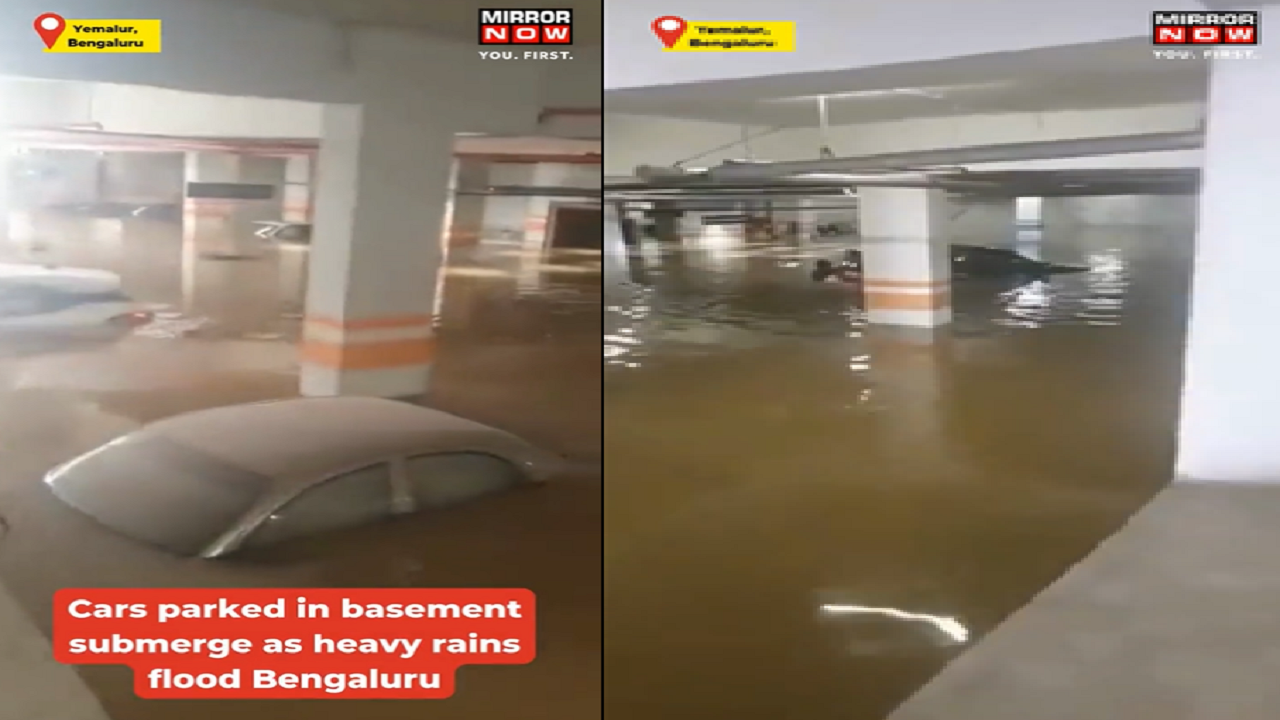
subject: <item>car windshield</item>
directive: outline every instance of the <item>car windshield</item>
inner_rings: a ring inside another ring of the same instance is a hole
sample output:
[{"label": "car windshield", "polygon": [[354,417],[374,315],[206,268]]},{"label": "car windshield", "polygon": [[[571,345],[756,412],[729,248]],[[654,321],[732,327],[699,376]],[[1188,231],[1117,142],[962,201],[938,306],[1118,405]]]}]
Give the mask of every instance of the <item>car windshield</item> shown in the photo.
[{"label": "car windshield", "polygon": [[167,439],[133,434],[118,439],[55,470],[47,479],[52,491],[62,501],[120,533],[182,555],[197,555],[245,514],[269,484],[268,479]]}]

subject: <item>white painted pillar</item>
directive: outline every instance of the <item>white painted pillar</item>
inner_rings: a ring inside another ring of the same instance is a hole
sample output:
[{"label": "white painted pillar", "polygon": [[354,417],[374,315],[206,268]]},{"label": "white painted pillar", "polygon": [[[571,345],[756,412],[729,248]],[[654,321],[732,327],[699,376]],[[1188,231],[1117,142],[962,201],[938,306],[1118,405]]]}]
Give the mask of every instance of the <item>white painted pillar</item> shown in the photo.
[{"label": "white painted pillar", "polygon": [[362,106],[328,104],[324,111],[303,341],[301,391],[305,396],[368,395],[391,397],[419,396],[426,390],[435,345],[433,325],[445,257],[445,205],[451,178],[454,128],[422,125],[421,117],[389,100]]},{"label": "white painted pillar", "polygon": [[[1275,268],[1280,266],[1280,244],[1276,236],[1275,204],[1280,194],[1280,133],[1280,96],[1273,91],[1280,83],[1280,54],[1263,50],[1261,59],[1212,61],[1202,187],[1183,388],[1176,474],[1181,481],[1211,482],[1280,483],[1280,384],[1275,381],[1276,308],[1280,303],[1280,284],[1276,283]],[[1262,7],[1263,25],[1280,26],[1280,6]]]},{"label": "white painted pillar", "polygon": [[[184,235],[193,257],[212,252],[233,254],[241,251],[243,243],[238,240],[234,218],[234,201],[223,199],[188,197],[184,186]],[[184,183],[233,183],[240,182],[240,156],[231,153],[221,152],[188,152],[185,157],[184,174]]]},{"label": "white painted pillar", "polygon": [[950,263],[947,233],[949,205],[944,191],[906,188],[860,188],[858,192],[864,269],[864,299],[869,322],[876,324],[916,327],[935,327],[951,322]]}]

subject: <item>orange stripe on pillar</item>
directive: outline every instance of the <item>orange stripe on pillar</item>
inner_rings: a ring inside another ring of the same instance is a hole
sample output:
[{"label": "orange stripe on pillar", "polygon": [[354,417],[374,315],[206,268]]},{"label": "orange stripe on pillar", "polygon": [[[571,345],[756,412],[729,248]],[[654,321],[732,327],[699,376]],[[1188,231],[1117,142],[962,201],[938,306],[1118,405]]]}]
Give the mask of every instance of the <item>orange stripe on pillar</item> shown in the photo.
[{"label": "orange stripe on pillar", "polygon": [[308,339],[303,341],[300,353],[302,362],[340,370],[363,370],[386,369],[408,366],[430,364],[435,354],[435,341],[433,337],[361,343],[357,342],[334,343]]},{"label": "orange stripe on pillar", "polygon": [[323,316],[310,316],[305,321],[300,353],[301,362],[329,368],[347,370],[385,369],[429,364],[435,355],[435,340],[432,334],[433,316],[424,314],[351,319],[341,319]]},{"label": "orange stripe on pillar", "polygon": [[917,310],[928,311],[945,309],[951,306],[950,282],[946,281],[877,280],[869,279],[864,282],[863,291],[865,306],[867,310]]}]

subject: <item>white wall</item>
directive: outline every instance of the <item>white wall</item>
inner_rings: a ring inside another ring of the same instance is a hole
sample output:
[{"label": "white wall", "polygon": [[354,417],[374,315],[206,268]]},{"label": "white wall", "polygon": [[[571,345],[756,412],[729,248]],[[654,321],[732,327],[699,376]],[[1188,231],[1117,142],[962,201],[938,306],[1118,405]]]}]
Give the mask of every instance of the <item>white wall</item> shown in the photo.
[{"label": "white wall", "polygon": [[1049,198],[1044,203],[1043,222],[1047,230],[1084,226],[1115,226],[1165,228],[1181,228],[1194,227],[1196,220],[1196,196],[1124,196]]},{"label": "white wall", "polygon": [[108,132],[191,136],[277,138],[319,138],[322,104],[302,101],[215,95],[141,86],[99,83],[93,87],[92,115]]},{"label": "white wall", "polygon": [[[833,152],[842,156],[948,148],[962,146],[1106,136],[1196,129],[1203,109],[1196,103],[1113,110],[1018,113],[930,118],[831,127],[828,135]],[[606,175],[629,175],[638,164],[666,164],[741,138],[742,128],[728,124],[615,114],[605,115]],[[993,163],[973,166],[985,169],[1078,168],[1200,166],[1201,150],[1012,163]],[[788,129],[751,142],[756,158],[775,160],[816,158],[820,138],[813,128]],[[741,146],[714,153],[689,165],[704,166],[745,155]]]},{"label": "white wall", "polygon": [[[656,4],[639,0],[606,0],[604,88],[615,89],[761,76],[807,73],[914,62],[1147,36],[1152,10],[1203,10],[1195,0],[1088,0],[1051,4],[1018,0],[895,0],[809,0],[782,5],[775,0],[686,0]],[[664,53],[649,27],[654,18],[669,14],[702,21],[794,21],[798,27],[795,53]]]},{"label": "white wall", "polygon": [[[1271,330],[1275,326],[1280,287],[1275,281],[1275,268],[1280,265],[1280,244],[1276,240],[1276,206],[1280,191],[1280,134],[1280,97],[1273,91],[1280,68],[1280,53],[1264,53],[1258,61],[1213,63],[1206,148],[1208,162],[1202,191],[1183,382],[1176,476],[1183,481],[1275,484],[1280,478],[1280,412],[1280,384],[1275,381],[1276,342]],[[1267,23],[1280,24],[1280,8],[1268,5],[1261,10]],[[1197,532],[1213,532],[1207,525]]]},{"label": "white wall", "polygon": [[541,81],[541,97],[544,107],[600,107],[602,103],[603,64],[601,48],[579,47],[571,49],[574,60],[570,61],[549,61]]}]

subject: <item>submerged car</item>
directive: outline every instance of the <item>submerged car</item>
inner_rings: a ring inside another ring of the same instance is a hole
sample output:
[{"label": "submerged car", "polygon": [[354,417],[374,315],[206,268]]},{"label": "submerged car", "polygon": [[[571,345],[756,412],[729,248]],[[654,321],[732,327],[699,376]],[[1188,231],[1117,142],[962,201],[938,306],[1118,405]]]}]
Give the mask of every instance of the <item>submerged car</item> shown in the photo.
[{"label": "submerged car", "polygon": [[[1079,266],[1063,265],[1035,260],[1008,249],[952,243],[950,247],[951,273],[954,278],[1006,278],[1023,277],[1038,278],[1056,274],[1084,272],[1087,268]],[[834,280],[851,281],[860,277],[864,267],[860,250],[850,249],[845,251],[842,263],[836,266],[827,261],[818,261],[812,273],[814,281]]]},{"label": "submerged car", "polygon": [[953,277],[1000,277],[1019,276],[1042,277],[1047,275],[1084,272],[1087,268],[1080,266],[1064,265],[1035,260],[1012,250],[971,245],[953,244],[950,251]]},{"label": "submerged car", "polygon": [[0,264],[0,344],[10,340],[115,340],[154,320],[150,307],[139,303],[122,291],[120,275],[101,270],[20,264]]},{"label": "submerged car", "polygon": [[342,397],[285,400],[217,408],[174,416],[125,435],[50,471],[44,479],[56,498],[113,531],[179,555],[212,558],[323,533],[374,524],[385,519],[447,507],[549,478],[563,469],[560,459],[506,432],[435,410],[396,401],[373,398]]}]

